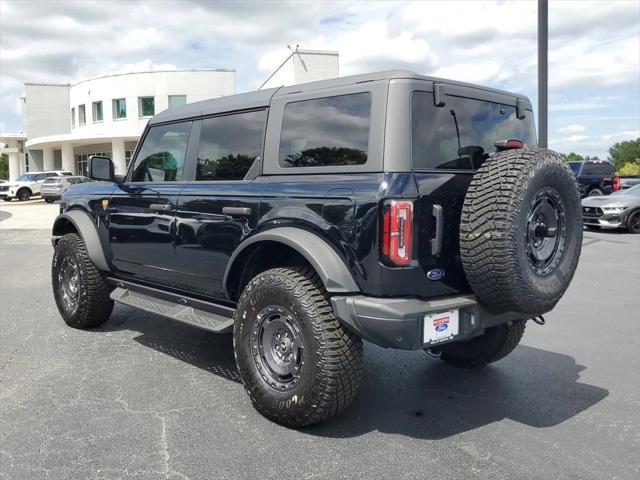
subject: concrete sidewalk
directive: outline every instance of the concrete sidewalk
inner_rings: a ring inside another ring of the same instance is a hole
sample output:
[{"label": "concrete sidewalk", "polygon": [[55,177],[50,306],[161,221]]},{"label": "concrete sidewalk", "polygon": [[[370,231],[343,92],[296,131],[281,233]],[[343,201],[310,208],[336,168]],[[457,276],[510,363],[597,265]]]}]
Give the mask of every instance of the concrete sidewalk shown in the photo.
[{"label": "concrete sidewalk", "polygon": [[57,203],[49,204],[39,199],[25,202],[20,202],[16,201],[0,203],[0,230],[19,229],[51,229],[54,221],[59,212],[59,206]]}]

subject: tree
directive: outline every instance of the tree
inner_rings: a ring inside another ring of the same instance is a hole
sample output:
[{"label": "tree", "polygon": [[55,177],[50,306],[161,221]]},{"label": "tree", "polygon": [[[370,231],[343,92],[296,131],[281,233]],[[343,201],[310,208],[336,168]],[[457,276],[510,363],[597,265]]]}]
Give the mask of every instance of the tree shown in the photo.
[{"label": "tree", "polygon": [[563,155],[564,159],[564,161],[568,162],[577,161],[583,161],[584,159],[582,156],[576,153],[572,152],[568,154]]},{"label": "tree", "polygon": [[620,175],[640,175],[640,161],[635,161],[633,162],[628,162],[618,169],[617,172]]},{"label": "tree", "polygon": [[621,169],[625,163],[640,163],[640,138],[636,138],[638,139],[619,142],[610,147],[609,152],[609,157],[616,170]]},{"label": "tree", "polygon": [[8,179],[9,177],[9,162],[8,155],[4,153],[0,155],[0,179]]}]

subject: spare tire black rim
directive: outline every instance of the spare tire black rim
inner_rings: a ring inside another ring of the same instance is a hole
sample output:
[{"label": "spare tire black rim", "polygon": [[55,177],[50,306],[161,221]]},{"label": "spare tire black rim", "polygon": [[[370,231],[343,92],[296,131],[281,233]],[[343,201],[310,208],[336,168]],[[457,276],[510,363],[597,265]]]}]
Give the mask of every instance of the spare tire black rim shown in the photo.
[{"label": "spare tire black rim", "polygon": [[259,311],[252,335],[251,345],[253,360],[263,379],[273,388],[279,391],[286,391],[292,389],[299,381],[304,360],[304,346],[302,334],[299,323],[295,316],[280,306],[269,306]]},{"label": "spare tire black rim", "polygon": [[526,236],[526,245],[527,257],[535,272],[540,275],[547,275],[554,271],[564,253],[566,242],[566,208],[558,192],[554,188],[546,187],[537,192],[527,215]]},{"label": "spare tire black rim", "polygon": [[60,294],[67,309],[73,311],[76,307],[78,303],[80,287],[79,271],[77,263],[70,257],[64,257],[61,261],[58,271],[58,282]]}]

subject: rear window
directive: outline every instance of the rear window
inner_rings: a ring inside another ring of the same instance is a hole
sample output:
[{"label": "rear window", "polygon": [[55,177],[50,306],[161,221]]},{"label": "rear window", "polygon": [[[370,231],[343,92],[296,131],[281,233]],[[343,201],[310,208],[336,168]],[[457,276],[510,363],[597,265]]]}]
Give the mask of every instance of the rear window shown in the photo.
[{"label": "rear window", "polygon": [[582,175],[599,176],[611,176],[613,173],[613,168],[611,164],[606,162],[585,162],[584,167],[583,165]]},{"label": "rear window", "polygon": [[527,111],[526,118],[517,119],[515,107],[486,101],[451,96],[447,96],[445,107],[434,107],[433,94],[429,92],[414,92],[412,96],[412,164],[414,169],[477,169],[489,154],[496,151],[495,142],[510,139],[518,139],[528,146],[535,146],[537,142],[531,112]]},{"label": "rear window", "polygon": [[284,110],[280,143],[279,166],[284,167],[315,167],[361,165],[367,162],[370,124],[371,93],[366,92],[288,103]]}]

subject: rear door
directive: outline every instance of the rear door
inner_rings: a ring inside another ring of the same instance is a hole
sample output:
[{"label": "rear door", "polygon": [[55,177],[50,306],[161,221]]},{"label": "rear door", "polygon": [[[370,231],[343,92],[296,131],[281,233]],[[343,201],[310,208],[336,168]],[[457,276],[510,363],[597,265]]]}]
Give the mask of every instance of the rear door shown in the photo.
[{"label": "rear door", "polygon": [[130,169],[125,182],[116,186],[109,203],[109,238],[112,260],[114,265],[120,274],[144,281],[167,285],[174,285],[176,262],[174,241],[175,237],[174,223],[175,213],[179,195],[184,185],[182,180],[185,160],[190,153],[189,142],[193,121],[152,126],[148,129]]},{"label": "rear door", "polygon": [[222,283],[225,270],[231,255],[241,241],[257,224],[261,198],[265,183],[262,178],[258,178],[262,156],[267,115],[267,109],[260,109],[230,113],[204,118],[194,130],[200,130],[196,159],[190,166],[189,179],[180,195],[176,213],[176,258],[182,286],[192,292],[224,299],[226,295]]},{"label": "rear door", "polygon": [[511,139],[519,140],[529,147],[537,144],[532,113],[529,106],[524,110],[525,119],[518,119],[516,113],[516,98],[463,87],[451,87],[447,86],[447,93],[444,97],[444,105],[436,107],[432,91],[414,91],[411,97],[411,150],[412,164],[419,194],[415,209],[416,223],[418,227],[418,253],[419,263],[426,273],[436,268],[444,270],[445,276],[441,283],[448,289],[442,293],[462,292],[468,289],[461,262],[459,246],[459,226],[464,198],[474,173],[489,156],[496,151],[495,142]]}]

